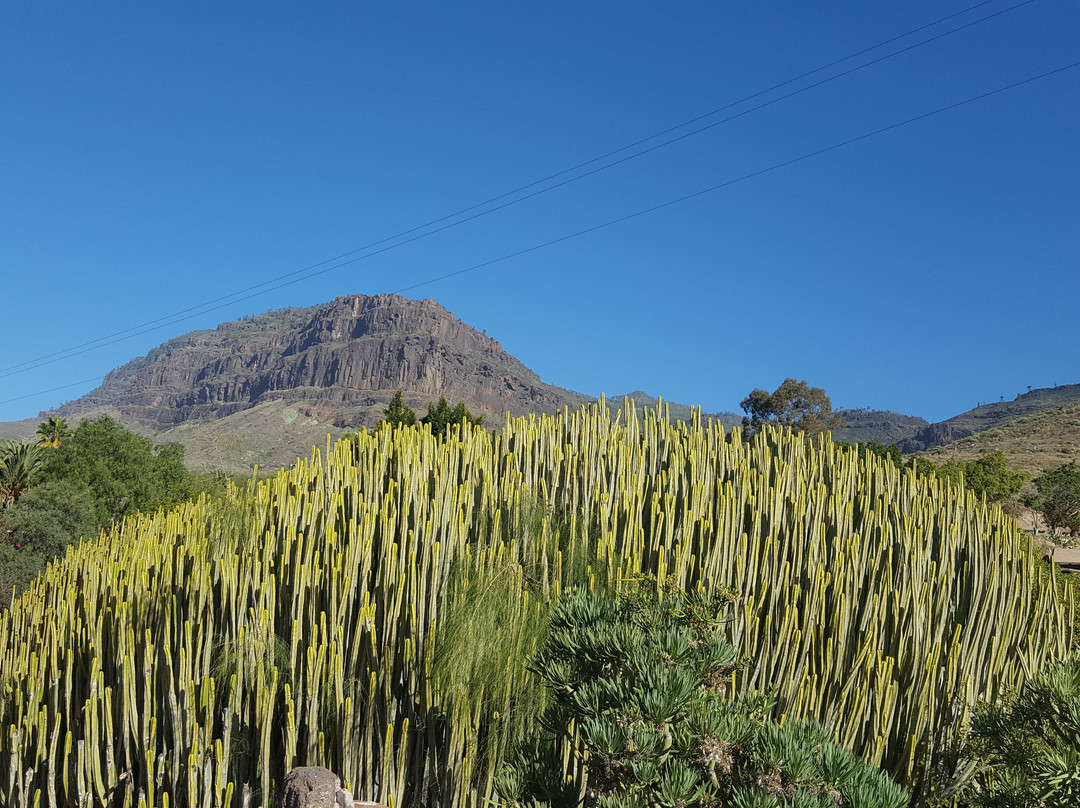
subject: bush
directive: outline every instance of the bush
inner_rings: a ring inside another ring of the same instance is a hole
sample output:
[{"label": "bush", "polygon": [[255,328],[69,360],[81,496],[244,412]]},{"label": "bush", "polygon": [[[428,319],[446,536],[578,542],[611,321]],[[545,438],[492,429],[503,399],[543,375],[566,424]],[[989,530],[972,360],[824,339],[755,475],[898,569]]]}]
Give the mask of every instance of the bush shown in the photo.
[{"label": "bush", "polygon": [[983,705],[973,721],[968,749],[982,767],[965,793],[970,805],[986,808],[1075,808],[1080,805],[1080,656],[1050,667],[1022,687],[1019,693],[997,705]]},{"label": "bush", "polygon": [[800,806],[822,808],[844,804],[872,808],[899,808],[909,801],[905,790],[831,739],[829,733],[813,720],[790,720],[782,724],[767,718],[774,701],[762,693],[732,698],[728,691],[738,662],[736,650],[720,631],[723,613],[735,600],[730,592],[680,592],[660,589],[647,578],[630,595],[614,596],[578,590],[567,596],[552,616],[550,634],[532,666],[548,689],[553,702],[541,721],[538,736],[521,750],[500,775],[495,786],[504,804],[571,808],[582,803],[610,808],[645,808],[649,806]]},{"label": "bush", "polygon": [[11,541],[17,548],[41,554],[48,558],[63,553],[67,546],[86,536],[96,535],[99,526],[95,516],[95,501],[89,489],[69,481],[52,481],[32,488],[14,505],[10,506],[4,513],[5,522]]},{"label": "bush", "polygon": [[18,597],[35,579],[46,563],[46,557],[15,547],[7,541],[0,541],[0,613],[9,607],[13,596]]}]

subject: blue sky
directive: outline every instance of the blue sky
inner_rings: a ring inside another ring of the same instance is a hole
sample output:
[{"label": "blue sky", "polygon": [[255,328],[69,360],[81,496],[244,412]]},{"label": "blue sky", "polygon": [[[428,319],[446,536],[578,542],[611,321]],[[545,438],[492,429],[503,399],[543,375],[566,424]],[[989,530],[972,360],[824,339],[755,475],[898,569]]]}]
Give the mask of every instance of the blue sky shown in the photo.
[{"label": "blue sky", "polygon": [[[732,410],[753,387],[773,389],[789,375],[825,388],[836,406],[890,409],[935,420],[1036,387],[1078,382],[1076,316],[1080,279],[1080,66],[1000,92],[994,91],[1080,62],[1080,5],[1072,0],[933,2],[493,2],[9,3],[0,11],[0,190],[0,421],[25,418],[88,392],[106,372],[173,336],[270,309],[318,304],[344,294],[392,292],[434,300],[491,336],[550,383],[594,394],[642,390],[713,411]],[[532,187],[534,192],[629,156],[617,165],[377,255],[301,270],[513,191],[671,129],[671,133]],[[88,343],[149,322],[153,328],[94,349]],[[571,238],[563,238],[694,194],[692,198]],[[798,78],[898,36],[891,44]],[[909,123],[904,122],[988,93],[994,94]]]}]

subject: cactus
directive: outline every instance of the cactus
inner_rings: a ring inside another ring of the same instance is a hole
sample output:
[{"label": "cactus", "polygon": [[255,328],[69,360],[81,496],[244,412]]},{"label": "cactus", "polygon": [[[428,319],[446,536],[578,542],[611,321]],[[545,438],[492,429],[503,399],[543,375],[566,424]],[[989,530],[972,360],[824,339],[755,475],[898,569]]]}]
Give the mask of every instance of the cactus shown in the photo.
[{"label": "cactus", "polygon": [[[731,641],[749,661],[736,684],[749,692],[774,683],[777,717],[817,719],[844,745],[920,793],[928,769],[957,735],[976,701],[1015,687],[1070,646],[1073,608],[1008,519],[945,481],[916,479],[873,457],[862,460],[830,443],[767,430],[749,440],[699,419],[673,425],[657,410],[611,412],[604,401],[586,410],[508,420],[497,434],[459,425],[440,438],[424,427],[385,428],[330,446],[265,480],[165,511],[132,516],[48,566],[41,578],[0,617],[0,773],[0,805],[46,799],[66,807],[109,798],[130,767],[133,799],[151,805],[258,805],[268,799],[289,765],[321,765],[338,772],[354,795],[397,805],[481,807],[491,796],[494,771],[544,703],[536,677],[524,667],[550,608],[572,584],[612,587],[643,570],[686,590],[703,583],[739,590],[741,607],[730,625]],[[466,645],[469,620],[478,607],[479,656],[449,653]]]}]

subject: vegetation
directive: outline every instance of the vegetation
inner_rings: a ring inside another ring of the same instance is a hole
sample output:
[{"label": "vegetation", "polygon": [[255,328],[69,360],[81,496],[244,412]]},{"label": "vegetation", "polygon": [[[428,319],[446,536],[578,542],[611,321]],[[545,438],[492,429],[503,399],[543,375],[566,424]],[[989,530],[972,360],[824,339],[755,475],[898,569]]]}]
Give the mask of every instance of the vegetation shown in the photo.
[{"label": "vegetation", "polygon": [[75,482],[66,480],[55,480],[35,486],[16,503],[4,511],[4,521],[8,536],[15,548],[47,558],[62,554],[67,546],[81,537],[96,535],[102,525],[96,514],[96,503],[90,489]]},{"label": "vegetation", "polygon": [[38,427],[38,444],[7,442],[0,446],[0,542],[6,548],[0,561],[4,604],[13,587],[20,592],[49,559],[62,554],[68,546],[83,537],[96,535],[102,528],[128,515],[172,506],[204,490],[222,487],[209,476],[199,477],[189,473],[183,463],[183,449],[178,443],[155,448],[149,439],[134,434],[108,416],[84,422],[72,432],[62,418],[50,418]]},{"label": "vegetation", "polygon": [[1054,532],[1064,528],[1076,533],[1080,530],[1080,467],[1074,461],[1049,471],[1045,472],[1034,480],[1035,493],[1025,498],[1025,504],[1042,514],[1048,527]]},{"label": "vegetation", "polygon": [[760,694],[730,695],[731,678],[738,666],[738,652],[721,631],[727,612],[738,600],[732,592],[699,589],[689,593],[659,587],[649,578],[618,596],[578,589],[563,600],[552,617],[550,633],[532,666],[551,694],[552,703],[540,723],[542,733],[525,744],[496,781],[503,804],[572,808],[582,804],[613,808],[645,808],[649,806],[796,806],[834,808],[838,804],[878,808],[901,808],[908,803],[908,793],[830,738],[830,733],[813,720],[772,721],[769,716],[773,700]]},{"label": "vegetation", "polygon": [[979,772],[964,793],[968,805],[990,808],[1073,808],[1080,805],[1080,657],[1075,657],[1051,666],[1023,686],[1017,693],[998,704],[984,705],[974,719],[969,752],[981,763]]},{"label": "vegetation", "polygon": [[[1014,498],[1020,491],[1027,477],[1026,473],[1012,467],[1005,455],[999,451],[986,452],[978,458],[965,462],[952,459],[940,465],[923,457],[912,457],[905,462],[897,444],[886,446],[872,441],[864,444],[858,444],[858,455],[861,459],[871,455],[881,458],[899,468],[906,468],[923,477],[933,477],[966,487],[979,497],[984,497],[988,503],[1005,504]],[[848,444],[836,443],[843,446]]]},{"label": "vegetation", "polygon": [[731,692],[773,691],[772,719],[818,721],[836,742],[890,773],[923,806],[959,773],[950,767],[973,705],[1020,687],[1029,673],[1068,654],[1074,608],[1003,513],[948,481],[905,474],[878,457],[857,458],[829,442],[764,428],[750,440],[698,420],[672,425],[651,411],[612,414],[603,402],[586,412],[509,421],[497,435],[460,423],[438,438],[428,429],[386,427],[329,448],[266,481],[253,481],[223,502],[207,496],[165,512],[125,516],[97,541],[84,542],[48,569],[0,618],[0,773],[0,804],[7,806],[106,804],[188,805],[259,806],[293,765],[323,765],[339,773],[353,793],[388,804],[478,808],[491,798],[500,760],[523,738],[546,697],[523,660],[537,653],[537,628],[573,584],[618,590],[641,572],[690,593],[703,584],[740,592],[726,633],[745,665],[735,673]]},{"label": "vegetation", "polygon": [[465,423],[472,426],[478,426],[482,425],[484,418],[483,414],[474,416],[466,407],[463,401],[451,409],[444,396],[440,396],[438,404],[429,403],[427,414],[421,419],[421,423],[429,425],[433,434],[440,436],[444,435],[450,426]]},{"label": "vegetation", "polygon": [[974,459],[966,462],[952,459],[943,464],[939,465],[925,458],[912,458],[907,465],[923,476],[933,476],[963,485],[980,497],[984,497],[988,503],[1004,504],[1019,493],[1027,477],[1026,473],[1012,467],[1002,451],[989,451]]},{"label": "vegetation", "polygon": [[415,424],[416,420],[416,416],[414,411],[403,402],[403,389],[399,387],[390,403],[384,411],[384,415],[377,426],[387,423],[392,427],[411,426]]},{"label": "vegetation", "polygon": [[[429,402],[426,416],[419,419],[419,423],[429,425],[433,434],[440,437],[446,434],[448,427],[463,423],[473,426],[481,426],[484,420],[484,415],[474,415],[468,410],[463,401],[451,409],[444,396],[440,396],[438,403]],[[378,422],[377,428],[387,423],[394,428],[413,425],[417,423],[416,413],[403,401],[403,391],[400,387],[384,412],[383,418]]]},{"label": "vegetation", "polygon": [[45,447],[56,448],[63,442],[72,436],[72,431],[64,418],[56,416],[50,416],[47,420],[41,423],[37,429],[38,444]]},{"label": "vegetation", "polygon": [[749,434],[757,434],[766,424],[784,427],[813,436],[843,426],[843,419],[832,411],[831,401],[822,388],[810,387],[807,382],[788,378],[772,394],[760,389],[755,389],[739,404],[746,414],[743,419],[743,428]]},{"label": "vegetation", "polygon": [[42,474],[44,480],[75,482],[93,492],[98,520],[101,524],[143,511],[151,511],[183,501],[192,493],[191,478],[183,463],[183,448],[179,443],[155,447],[150,439],[133,433],[107,415],[92,421],[85,421],[54,451],[49,453]]},{"label": "vegetation", "polygon": [[7,440],[0,442],[0,508],[5,508],[17,502],[29,489],[39,475],[44,457],[40,446]]}]

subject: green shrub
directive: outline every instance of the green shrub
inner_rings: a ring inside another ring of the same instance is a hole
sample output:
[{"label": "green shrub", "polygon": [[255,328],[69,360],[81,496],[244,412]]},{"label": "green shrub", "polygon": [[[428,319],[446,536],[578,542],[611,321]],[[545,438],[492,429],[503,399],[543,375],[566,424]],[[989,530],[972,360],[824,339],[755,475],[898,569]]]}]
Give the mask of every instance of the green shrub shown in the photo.
[{"label": "green shrub", "polygon": [[1070,660],[1050,666],[1026,684],[1013,696],[996,705],[984,705],[972,721],[969,750],[982,767],[966,791],[967,804],[988,808],[1074,808],[1080,805],[1080,657],[1074,656]]},{"label": "green shrub", "polygon": [[821,725],[811,720],[772,721],[768,716],[775,702],[765,694],[733,696],[729,691],[739,653],[721,631],[724,616],[736,598],[728,591],[688,593],[657,587],[653,579],[645,579],[628,594],[616,596],[576,589],[553,613],[549,637],[531,666],[548,689],[552,703],[541,720],[538,737],[521,749],[495,781],[503,804],[570,808],[582,803],[610,808],[713,806],[861,806],[865,808],[900,808],[908,803],[908,792],[834,741]]}]

